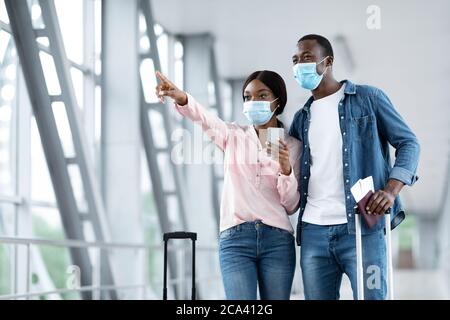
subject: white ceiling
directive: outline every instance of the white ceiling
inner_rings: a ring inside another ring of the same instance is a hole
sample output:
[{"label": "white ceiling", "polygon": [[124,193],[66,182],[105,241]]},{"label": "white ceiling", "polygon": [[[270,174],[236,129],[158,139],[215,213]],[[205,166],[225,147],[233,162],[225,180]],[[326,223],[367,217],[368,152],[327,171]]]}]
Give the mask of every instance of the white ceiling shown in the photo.
[{"label": "white ceiling", "polygon": [[[425,1],[421,0],[399,1],[379,0],[375,2],[371,0],[312,1],[290,0],[267,1],[253,0],[153,0],[153,6],[156,20],[171,32],[184,34],[209,32],[215,36],[215,45],[220,76],[224,78],[241,78],[258,69],[270,69],[278,72],[285,78],[288,88],[288,105],[285,112],[288,119],[303,105],[308,93],[300,89],[292,79],[291,58],[298,38],[304,34],[313,33],[322,34],[331,40],[335,50],[335,73],[338,79],[348,78],[359,83],[371,84],[383,89],[416,133],[421,143],[422,151],[419,173],[420,179],[413,188],[406,187],[402,194],[404,204],[408,212],[428,215],[438,213],[448,177],[450,110],[450,83],[449,79],[450,61],[447,56],[450,51],[450,0]],[[381,30],[369,30],[365,24],[369,16],[365,11],[374,3],[381,8]],[[342,35],[350,51],[350,58],[336,39]],[[347,62],[353,58],[354,68]]]}]

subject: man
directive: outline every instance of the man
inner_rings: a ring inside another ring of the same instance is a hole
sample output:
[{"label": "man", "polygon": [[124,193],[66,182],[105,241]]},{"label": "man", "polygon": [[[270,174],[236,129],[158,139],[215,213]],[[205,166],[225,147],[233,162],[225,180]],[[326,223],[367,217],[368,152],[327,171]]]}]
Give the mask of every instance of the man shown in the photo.
[{"label": "man", "polygon": [[[349,189],[360,179],[373,176],[375,191],[367,205],[368,214],[379,215],[391,210],[391,227],[395,228],[405,217],[398,194],[404,185],[413,185],[418,178],[416,174],[420,149],[417,138],[394,108],[389,99],[379,88],[354,84],[348,80],[338,82],[333,75],[334,58],[331,43],[320,35],[306,35],[297,42],[297,51],[292,58],[295,78],[301,87],[311,91],[312,96],[295,115],[289,133],[304,143],[301,158],[301,174],[299,185],[301,194],[299,218],[297,228],[297,244],[301,246],[301,265],[306,299],[339,299],[340,284],[344,273],[350,278],[354,299],[356,299],[356,277],[355,221],[354,208],[356,203]],[[362,230],[365,299],[386,299],[386,251],[384,239],[384,215],[370,230],[363,222]],[[396,149],[396,158],[393,168],[390,163],[389,144]]]}]

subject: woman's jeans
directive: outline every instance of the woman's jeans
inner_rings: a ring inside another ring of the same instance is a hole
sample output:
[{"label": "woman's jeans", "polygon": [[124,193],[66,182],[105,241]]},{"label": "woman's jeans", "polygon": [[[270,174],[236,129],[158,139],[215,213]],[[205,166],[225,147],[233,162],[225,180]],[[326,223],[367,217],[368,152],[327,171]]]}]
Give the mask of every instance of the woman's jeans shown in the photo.
[{"label": "woman's jeans", "polygon": [[260,298],[264,300],[289,300],[295,268],[296,258],[294,236],[285,230],[263,224],[260,220],[252,222],[246,222],[223,231],[220,234],[220,264],[226,296],[227,300],[257,300],[257,286],[259,286]]}]

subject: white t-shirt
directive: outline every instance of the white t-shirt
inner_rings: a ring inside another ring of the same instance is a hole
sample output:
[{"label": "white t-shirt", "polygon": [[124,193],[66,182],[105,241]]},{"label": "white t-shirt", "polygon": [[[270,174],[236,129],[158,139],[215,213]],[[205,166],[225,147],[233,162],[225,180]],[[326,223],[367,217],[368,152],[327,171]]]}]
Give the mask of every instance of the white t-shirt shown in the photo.
[{"label": "white t-shirt", "polygon": [[344,89],[345,85],[343,85],[336,93],[314,101],[311,106],[310,110],[311,114],[311,120],[309,130],[309,144],[311,157],[310,178],[308,188],[307,203],[302,217],[302,221],[319,225],[333,225],[347,223],[345,201],[343,174],[342,143],[342,137],[339,123],[338,104],[344,96]]}]

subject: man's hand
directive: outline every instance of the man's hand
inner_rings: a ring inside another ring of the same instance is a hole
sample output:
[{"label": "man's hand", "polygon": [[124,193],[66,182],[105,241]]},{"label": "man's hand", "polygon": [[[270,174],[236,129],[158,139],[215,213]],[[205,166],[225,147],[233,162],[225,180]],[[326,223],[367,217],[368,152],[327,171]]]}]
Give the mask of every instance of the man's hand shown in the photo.
[{"label": "man's hand", "polygon": [[392,194],[383,190],[379,190],[373,194],[369,201],[367,205],[366,210],[368,214],[378,215],[382,214],[388,210],[394,204],[395,196]]},{"label": "man's hand", "polygon": [[387,184],[385,188],[374,193],[367,203],[366,210],[368,214],[379,215],[384,213],[393,206],[396,197],[405,184],[399,181],[394,179],[390,179]]},{"label": "man's hand", "polygon": [[187,94],[176,86],[160,72],[158,70],[156,73],[157,78],[160,80],[160,84],[156,88],[156,94],[161,102],[164,103],[165,101],[164,97],[169,97],[173,99],[177,104],[182,106],[186,105],[188,101]]}]

